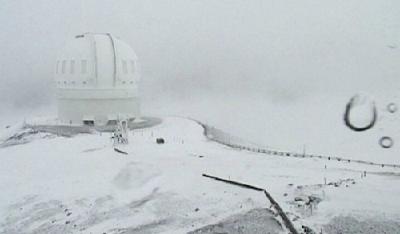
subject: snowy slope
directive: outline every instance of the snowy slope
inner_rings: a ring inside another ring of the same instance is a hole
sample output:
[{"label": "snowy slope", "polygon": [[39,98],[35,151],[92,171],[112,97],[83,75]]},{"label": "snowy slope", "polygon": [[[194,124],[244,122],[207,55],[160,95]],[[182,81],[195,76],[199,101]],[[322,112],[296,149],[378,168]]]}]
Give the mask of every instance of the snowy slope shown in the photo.
[{"label": "snowy slope", "polygon": [[[313,154],[335,155],[353,159],[373,161],[381,163],[393,163],[400,164],[400,158],[397,153],[400,146],[400,132],[399,117],[400,111],[389,113],[386,108],[389,103],[399,103],[399,98],[395,97],[394,92],[389,92],[382,95],[370,93],[369,97],[376,103],[378,114],[378,120],[373,128],[364,132],[355,132],[346,127],[343,120],[346,104],[356,92],[348,92],[341,95],[320,94],[307,96],[290,102],[276,102],[265,97],[268,93],[264,95],[252,95],[242,96],[225,94],[217,95],[206,98],[188,98],[176,102],[168,100],[152,109],[153,114],[166,113],[193,117],[232,134],[265,147],[270,147],[282,150],[300,152],[305,148],[306,152]],[[379,139],[384,136],[390,136],[394,141],[394,146],[389,149],[383,149],[379,144]]]},{"label": "snowy slope", "polygon": [[[2,193],[0,201],[0,233],[185,233],[225,219],[232,215],[241,214],[257,208],[268,208],[270,204],[262,193],[241,188],[202,177],[203,173],[243,182],[266,188],[288,214],[298,229],[304,224],[318,231],[333,218],[350,215],[360,220],[374,219],[391,222],[400,218],[400,205],[398,201],[400,170],[389,168],[325,160],[279,157],[232,149],[209,140],[203,134],[203,128],[193,120],[169,117],[164,119],[160,125],[130,132],[130,145],[118,147],[129,155],[119,154],[113,150],[109,133],[82,134],[69,138],[36,134],[30,143],[0,148],[0,189]],[[165,137],[166,143],[160,146],[154,142],[157,137]],[[316,197],[318,201],[309,206],[305,204],[310,197]],[[280,232],[281,228],[274,228],[274,233]],[[367,171],[366,177],[360,175]]]}]

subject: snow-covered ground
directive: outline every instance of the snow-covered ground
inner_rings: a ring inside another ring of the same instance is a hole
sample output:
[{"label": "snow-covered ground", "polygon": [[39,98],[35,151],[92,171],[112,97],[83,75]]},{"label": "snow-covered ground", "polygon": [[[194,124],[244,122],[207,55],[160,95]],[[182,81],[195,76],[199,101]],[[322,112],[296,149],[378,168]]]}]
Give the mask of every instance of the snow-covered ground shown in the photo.
[{"label": "snow-covered ground", "polygon": [[[313,154],[335,155],[350,159],[369,160],[381,163],[395,163],[400,164],[400,158],[397,153],[400,146],[400,126],[399,117],[400,111],[393,113],[387,112],[387,105],[393,102],[398,104],[400,100],[393,91],[382,94],[371,92],[368,96],[377,104],[378,120],[372,129],[362,132],[355,132],[346,127],[343,118],[347,102],[356,92],[346,92],[342,94],[311,94],[301,98],[285,102],[272,100],[266,94],[240,95],[224,94],[198,98],[194,97],[180,100],[166,100],[155,105],[145,105],[146,111],[156,115],[165,113],[192,117],[230,133],[262,146],[270,147],[290,151],[303,152],[303,149]],[[394,146],[389,149],[383,149],[379,144],[379,139],[384,136],[390,136],[394,141]]]},{"label": "snow-covered ground", "polygon": [[[225,221],[229,224],[230,232],[244,228],[250,233],[253,224],[233,225],[232,217],[248,213],[253,214],[261,208],[269,208],[270,204],[262,193],[245,189],[202,177],[203,173],[238,181],[266,188],[285,211],[298,229],[304,224],[318,231],[322,229],[333,234],[340,225],[348,227],[341,217],[351,217],[361,223],[371,219],[380,224],[391,223],[390,229],[399,232],[400,204],[397,199],[400,192],[400,170],[360,164],[314,159],[270,156],[230,148],[209,140],[203,134],[203,129],[197,122],[184,118],[168,117],[160,124],[150,128],[133,130],[129,134],[130,145],[118,147],[128,155],[114,152],[109,133],[82,134],[67,138],[43,133],[31,135],[24,144],[0,148],[0,188],[1,192],[0,207],[0,233],[185,233]],[[275,218],[265,209],[265,216],[272,233],[278,233],[283,230],[271,220]],[[157,137],[164,137],[166,144],[156,144]],[[374,234],[378,232],[389,225],[377,225]]]}]

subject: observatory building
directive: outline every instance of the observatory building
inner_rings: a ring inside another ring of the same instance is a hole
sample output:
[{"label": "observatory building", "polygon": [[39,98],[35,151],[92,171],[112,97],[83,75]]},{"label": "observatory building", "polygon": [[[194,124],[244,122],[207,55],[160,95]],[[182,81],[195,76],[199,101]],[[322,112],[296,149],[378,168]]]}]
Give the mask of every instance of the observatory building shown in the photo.
[{"label": "observatory building", "polygon": [[110,124],[115,124],[117,120],[122,118],[131,121],[139,117],[140,111],[138,92],[138,88],[139,76],[137,64],[137,58],[134,52],[130,46],[124,42],[108,33],[86,33],[81,35],[77,35],[73,40],[69,42],[59,55],[56,62],[55,71],[55,80],[57,88],[58,119],[65,124],[83,125],[81,124],[90,125],[102,126]]}]

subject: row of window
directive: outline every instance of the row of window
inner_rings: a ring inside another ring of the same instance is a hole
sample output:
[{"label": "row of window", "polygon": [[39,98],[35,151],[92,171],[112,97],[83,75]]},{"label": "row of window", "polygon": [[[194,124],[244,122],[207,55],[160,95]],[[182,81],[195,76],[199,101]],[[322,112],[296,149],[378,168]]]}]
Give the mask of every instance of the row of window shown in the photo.
[{"label": "row of window", "polygon": [[[67,74],[67,73],[71,74],[75,74],[75,72],[83,74],[87,73],[87,66],[88,64],[87,60],[80,60],[80,64],[79,61],[71,60],[60,60],[62,61],[57,61],[56,68],[56,74]],[[132,75],[135,71],[135,62],[132,60],[122,60],[122,69],[124,74],[128,74],[129,70]]]},{"label": "row of window", "polygon": [[[123,73],[128,75],[129,71],[130,70],[131,75],[132,74],[134,74],[135,70],[135,62],[132,60],[122,60],[122,65]],[[128,62],[129,64],[130,69],[129,68],[128,70]]]},{"label": "row of window", "polygon": [[[78,83],[80,83],[81,82],[72,81],[57,81],[57,84],[61,84],[70,85],[70,84],[74,85]],[[134,81],[123,81],[120,83],[125,84],[134,84]],[[88,84],[87,83],[86,81],[82,81],[81,83],[84,85]]]},{"label": "row of window", "polygon": [[[77,68],[76,64],[75,60],[63,60],[61,61],[57,61],[56,68],[56,74],[65,74],[69,73],[70,74],[74,74],[75,72],[76,66]],[[87,71],[87,60],[80,60],[80,73],[84,75]],[[78,69],[79,71],[79,68],[76,69]]]}]

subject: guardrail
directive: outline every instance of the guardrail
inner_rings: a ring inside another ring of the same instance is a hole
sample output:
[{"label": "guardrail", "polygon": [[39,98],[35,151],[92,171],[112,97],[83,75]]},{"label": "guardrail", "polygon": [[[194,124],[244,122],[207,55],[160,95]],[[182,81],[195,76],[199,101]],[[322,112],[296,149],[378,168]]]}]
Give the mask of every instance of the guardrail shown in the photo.
[{"label": "guardrail", "polygon": [[197,120],[193,120],[195,121],[204,128],[203,133],[208,139],[229,147],[241,150],[246,150],[246,151],[275,156],[289,157],[304,158],[312,158],[328,160],[334,160],[342,162],[352,163],[356,163],[375,166],[384,167],[396,168],[400,168],[400,164],[394,164],[378,163],[370,161],[350,159],[332,155],[332,156],[314,154],[300,153],[292,152],[288,151],[276,150],[265,148],[245,145],[238,143],[233,143],[230,141],[225,140],[230,138],[235,139],[234,137],[226,137],[230,135],[214,127],[209,126]]}]

